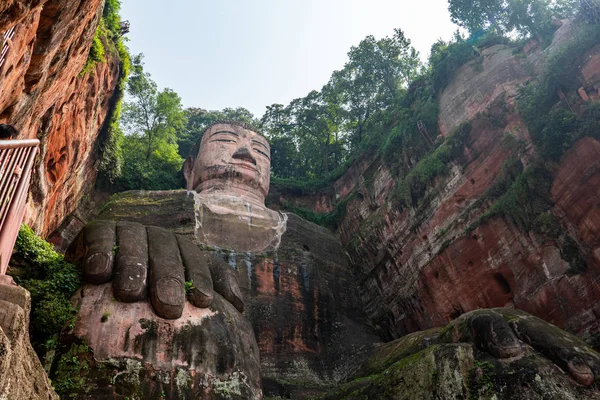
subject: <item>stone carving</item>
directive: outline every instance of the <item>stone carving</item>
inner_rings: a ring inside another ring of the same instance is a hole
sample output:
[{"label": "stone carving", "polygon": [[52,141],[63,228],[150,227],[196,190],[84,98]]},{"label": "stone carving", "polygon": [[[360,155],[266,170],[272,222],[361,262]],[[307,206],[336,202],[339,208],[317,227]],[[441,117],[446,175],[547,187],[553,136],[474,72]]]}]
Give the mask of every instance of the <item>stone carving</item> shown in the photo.
[{"label": "stone carving", "polygon": [[[185,281],[193,283],[191,301],[195,306],[205,308],[211,305],[214,282],[215,290],[242,312],[244,308],[242,297],[234,273],[225,262],[220,263],[202,253],[193,243],[164,229],[123,222],[95,221],[84,228],[78,248],[71,249],[71,259],[82,264],[84,281],[99,285],[113,280],[113,289],[116,300],[129,303],[145,300],[147,291],[155,313],[162,318],[175,319],[181,317],[185,302]],[[230,248],[239,251],[262,251],[277,245],[281,233],[285,228],[285,216],[265,207],[264,201],[269,189],[270,173],[270,149],[267,140],[261,135],[240,125],[228,123],[217,123],[207,128],[202,138],[197,155],[186,160],[184,171],[188,189],[200,192],[195,196],[197,236],[201,244]]]},{"label": "stone carving", "polygon": [[437,328],[416,332],[377,347],[359,370],[354,380],[337,388],[322,398],[328,400],[337,400],[363,398],[396,398],[419,399],[426,398],[513,399],[600,399],[600,393],[593,383],[600,372],[600,355],[578,338],[538,318],[519,310],[502,308],[477,310],[464,314],[443,328]]},{"label": "stone carving", "polygon": [[[69,250],[67,258],[83,266],[83,280],[93,285],[85,285],[77,299],[80,311],[74,334],[85,339],[99,359],[129,358],[142,359],[167,376],[183,373],[193,383],[187,387],[177,387],[177,382],[168,379],[174,397],[183,396],[218,395],[219,385],[235,386],[238,398],[260,398],[260,370],[257,344],[250,324],[240,313],[244,311],[244,303],[234,270],[224,261],[201,249],[197,244],[230,248],[240,251],[260,251],[276,248],[285,226],[285,215],[265,208],[264,201],[268,191],[270,175],[270,148],[264,137],[240,125],[221,123],[207,127],[196,155],[187,160],[184,168],[188,189],[200,191],[187,193],[194,198],[195,226],[194,241],[163,228],[134,222],[98,220],[87,225]],[[139,394],[149,398],[165,389],[160,385],[144,385]]]},{"label": "stone carving", "polygon": [[266,208],[264,202],[269,190],[270,176],[270,148],[267,140],[261,135],[243,126],[226,123],[217,123],[206,129],[195,157],[191,156],[185,161],[184,170],[188,190],[194,190],[200,194],[196,197],[197,208],[196,217],[196,233],[199,242],[208,245],[222,247],[239,251],[259,252],[277,248],[281,235],[285,229],[285,215]]},{"label": "stone carving", "polygon": [[[336,362],[340,358],[358,354],[376,340],[361,324],[363,316],[349,286],[328,287],[310,280],[311,253],[324,262],[318,266],[324,281],[342,282],[351,276],[350,269],[342,269],[333,244],[328,245],[324,235],[303,226],[300,218],[282,215],[263,206],[269,183],[269,163],[268,143],[258,134],[242,126],[221,123],[208,127],[195,156],[186,161],[185,174],[189,192],[132,192],[121,195],[106,205],[99,220],[87,225],[77,245],[72,247],[71,254],[83,264],[84,279],[93,284],[84,286],[78,298],[80,312],[73,334],[88,342],[98,360],[106,360],[107,368],[119,377],[128,377],[117,395],[137,395],[151,399],[164,392],[168,398],[253,398],[261,398],[261,366],[258,355],[257,332],[261,351],[268,363],[262,363],[266,391],[274,395],[313,395],[320,392],[282,386],[277,379],[284,370],[284,377],[293,377],[300,359],[330,366],[318,371],[324,375],[332,369],[343,380],[357,364],[349,358],[344,360],[345,368]],[[541,329],[489,312],[468,317],[468,324],[456,323],[450,328],[439,331],[434,342],[451,350],[456,342],[471,356],[458,364],[474,368],[474,351],[478,350],[499,359],[522,359],[526,354],[524,344],[541,352],[580,384],[589,385],[596,375],[598,356],[592,350],[578,351],[579,343],[571,343],[553,329]],[[246,253],[241,262],[232,252],[227,258],[238,271],[237,275],[224,258],[216,257],[220,247]],[[240,312],[244,309],[243,293],[247,296],[253,328]],[[297,288],[288,273],[297,266],[302,282]],[[295,313],[275,312],[270,310],[297,310],[308,315],[307,319],[295,320]],[[287,351],[288,346],[316,355],[313,360],[299,352]],[[453,363],[451,353],[440,353],[435,356]],[[313,320],[318,320],[319,336],[309,329]],[[293,321],[288,334],[283,318]],[[336,342],[338,336],[344,337],[345,347]],[[470,326],[475,334],[468,337],[470,331],[460,330]],[[316,310],[327,310],[324,319]],[[277,320],[273,328],[265,320]],[[305,300],[304,291],[314,304]],[[112,360],[123,360],[116,367]],[[241,291],[237,278],[244,283]]]},{"label": "stone carving", "polygon": [[179,319],[182,315],[186,300],[186,282],[188,282],[188,298],[193,305],[200,308],[208,308],[214,299],[213,289],[237,308],[242,313],[245,306],[234,274],[227,264],[209,257],[191,241],[162,228],[129,222],[95,221],[85,226],[79,249],[71,249],[70,259],[83,265],[83,277],[86,282],[98,285],[104,284],[112,280],[113,293],[116,300],[127,303],[149,300],[155,312],[159,317],[167,319]]}]

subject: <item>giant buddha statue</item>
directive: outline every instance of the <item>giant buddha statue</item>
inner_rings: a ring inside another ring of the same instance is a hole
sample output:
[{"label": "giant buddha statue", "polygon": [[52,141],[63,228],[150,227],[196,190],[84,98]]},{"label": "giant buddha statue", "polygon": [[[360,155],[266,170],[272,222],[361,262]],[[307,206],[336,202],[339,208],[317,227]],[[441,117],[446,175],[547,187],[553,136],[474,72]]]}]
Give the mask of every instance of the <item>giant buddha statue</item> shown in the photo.
[{"label": "giant buddha statue", "polygon": [[[329,382],[341,365],[358,350],[373,343],[376,339],[367,323],[353,285],[346,257],[337,238],[325,229],[294,216],[269,209],[265,205],[270,179],[270,147],[265,137],[243,124],[217,123],[207,127],[184,166],[187,191],[136,191],[115,195],[103,208],[97,220],[90,222],[70,247],[67,257],[82,266],[85,285],[75,298],[79,311],[73,334],[88,344],[97,360],[127,384],[113,384],[119,395],[135,394],[144,398],[159,398],[163,392],[167,398],[223,398],[256,399],[261,397],[261,371],[268,384],[282,377]],[[137,394],[126,387],[136,381]],[[109,390],[100,386],[94,393]],[[342,292],[345,297],[334,300]]]},{"label": "giant buddha statue", "polygon": [[[98,360],[121,360],[122,365],[115,365],[115,375],[121,375],[131,364],[140,371],[149,362],[158,379],[148,379],[136,375],[139,393],[130,393],[130,388],[118,394],[136,394],[145,398],[159,398],[163,393],[168,397],[177,398],[189,396],[196,397],[218,398],[221,390],[234,398],[261,398],[258,348],[252,328],[243,315],[244,303],[235,273],[227,263],[212,256],[197,245],[243,251],[262,251],[275,246],[286,219],[282,214],[266,208],[263,203],[269,187],[270,159],[269,145],[265,138],[242,125],[218,123],[207,128],[197,149],[196,156],[188,158],[184,168],[188,189],[184,197],[193,199],[195,216],[192,223],[196,231],[188,237],[158,226],[138,223],[127,218],[100,219],[89,223],[69,249],[68,258],[82,266],[85,284],[77,298],[79,312],[74,334],[87,342]],[[166,218],[172,217],[167,209],[163,209]],[[144,204],[137,204],[138,211],[144,208]],[[163,192],[149,192],[160,196]]]}]

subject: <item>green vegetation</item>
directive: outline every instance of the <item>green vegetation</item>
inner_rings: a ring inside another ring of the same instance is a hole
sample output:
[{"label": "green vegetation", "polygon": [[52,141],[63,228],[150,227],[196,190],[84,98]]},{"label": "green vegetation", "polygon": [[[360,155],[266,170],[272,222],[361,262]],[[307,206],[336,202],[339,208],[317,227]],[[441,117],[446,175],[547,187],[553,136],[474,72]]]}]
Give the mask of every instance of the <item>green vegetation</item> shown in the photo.
[{"label": "green vegetation", "polygon": [[[108,127],[107,139],[102,149],[105,155],[101,169],[117,189],[170,189],[183,187],[181,168],[185,156],[194,152],[204,130],[210,124],[220,120],[238,120],[263,132],[271,143],[272,183],[292,194],[314,193],[328,186],[346,171],[355,160],[367,154],[373,157],[381,156],[397,177],[392,203],[399,207],[416,207],[423,203],[427,188],[440,176],[448,172],[450,163],[460,161],[469,129],[467,124],[445,141],[438,140],[439,95],[452,80],[461,66],[470,61],[475,68],[484,59],[479,49],[496,44],[514,44],[507,34],[517,32],[521,38],[536,37],[545,42],[554,29],[549,22],[553,16],[572,16],[577,6],[573,1],[535,2],[526,7],[520,0],[467,2],[460,0],[451,0],[449,4],[453,19],[472,32],[468,39],[457,32],[451,42],[439,41],[433,45],[428,63],[421,66],[418,54],[401,30],[395,30],[393,35],[378,40],[370,35],[349,50],[347,62],[342,70],[334,72],[325,86],[287,104],[272,104],[260,120],[243,108],[209,111],[198,108],[182,109],[179,97],[169,89],[160,90],[143,68],[141,55],[133,60],[133,74],[126,87],[132,101],[125,105],[121,120],[126,136],[117,123],[120,114],[116,113]],[[537,126],[532,131],[536,146],[550,158],[557,159],[584,132],[591,132],[600,112],[591,110],[588,118],[579,119],[566,109],[551,110],[562,73],[578,63],[577,57],[600,39],[595,26],[587,26],[570,47],[552,57],[543,78],[523,88],[519,108],[530,126]],[[334,213],[318,214],[289,203],[282,206],[322,225],[334,227],[345,209],[345,204],[339,206]],[[118,26],[118,0],[107,1],[101,28],[113,39]],[[510,180],[493,189],[498,193],[489,193],[488,201],[499,201],[516,179],[511,173]],[[524,220],[508,211],[513,205],[506,196],[493,212]],[[498,119],[490,121],[501,125],[505,122]]]},{"label": "green vegetation", "polygon": [[471,131],[471,123],[464,123],[456,129],[454,133],[432,152],[419,161],[413,169],[402,179],[397,181],[392,198],[393,202],[398,206],[410,206],[414,207],[418,206],[420,200],[424,197],[427,187],[433,182],[435,178],[449,172],[449,164],[462,156],[463,152]]},{"label": "green vegetation", "polygon": [[367,37],[348,53],[349,60],[342,70],[333,73],[328,83],[319,91],[312,91],[304,97],[293,100],[289,105],[276,104],[270,105],[261,120],[263,129],[271,143],[273,177],[309,182],[329,178],[332,172],[347,165],[347,161],[369,149],[377,148],[389,126],[395,120],[396,108],[403,100],[409,86],[418,76],[420,65],[418,54],[401,30],[395,30],[394,35],[378,40],[371,36]]},{"label": "green vegetation", "polygon": [[550,56],[544,67],[543,73],[535,80],[521,88],[518,103],[518,108],[521,115],[526,122],[532,139],[541,157],[550,161],[558,161],[565,151],[569,148],[580,138],[584,136],[598,136],[597,129],[592,128],[600,122],[600,105],[590,106],[580,117],[573,112],[568,97],[561,99],[558,94],[572,92],[578,88],[578,81],[573,78],[581,63],[583,55],[600,41],[600,25],[593,25],[583,24],[572,41]]},{"label": "green vegetation", "polygon": [[493,381],[495,367],[491,362],[475,360],[474,366],[470,372],[469,393],[472,398],[492,397],[495,393],[494,380]]},{"label": "green vegetation", "polygon": [[137,189],[158,190],[179,188],[183,187],[180,171],[183,164],[183,160],[178,153],[177,139],[178,133],[183,130],[186,120],[180,97],[175,92],[168,88],[160,91],[148,73],[144,72],[142,55],[136,55],[132,61],[132,73],[127,83],[127,93],[131,100],[124,104],[121,121],[128,134],[124,137],[122,149],[124,162],[121,176],[117,181],[117,187],[122,190]]},{"label": "green vegetation", "polygon": [[121,40],[118,45],[120,64],[120,72],[118,84],[111,99],[110,112],[105,122],[100,135],[100,151],[102,155],[99,166],[99,171],[102,181],[112,183],[122,175],[123,157],[122,149],[124,138],[124,134],[120,126],[120,123],[123,99],[125,92],[127,80],[131,70],[131,60],[128,52]]},{"label": "green vegetation", "polygon": [[98,27],[95,33],[86,64],[79,75],[84,75],[94,70],[97,64],[106,62],[107,53],[114,54],[123,57],[122,50],[124,49],[123,40],[121,37],[121,22],[119,14],[121,5],[119,0],[107,0],[104,5],[103,14]]},{"label": "green vegetation", "polygon": [[91,354],[91,349],[85,345],[81,345],[73,344],[66,353],[60,356],[55,370],[52,376],[52,383],[55,390],[60,396],[64,398],[68,396],[68,398],[76,397],[77,394],[85,393],[88,386],[86,382],[86,378],[89,372],[89,365],[85,358]]},{"label": "green vegetation", "polygon": [[327,213],[317,213],[305,208],[297,206],[289,201],[282,204],[283,208],[311,222],[329,228],[333,230],[337,229],[339,221],[341,220],[346,213],[347,203],[354,197],[351,195],[344,200],[336,204],[334,211]]},{"label": "green vegetation", "polygon": [[95,34],[87,61],[80,75],[84,75],[93,72],[97,64],[106,62],[106,58],[108,54],[118,57],[120,63],[118,84],[110,100],[109,107],[109,113],[101,130],[98,150],[101,156],[98,168],[100,175],[100,181],[106,184],[111,184],[121,175],[123,163],[122,145],[124,136],[119,124],[121,116],[122,100],[124,95],[126,83],[131,69],[131,62],[129,53],[124,44],[124,40],[121,34],[121,20],[119,14],[121,5],[119,0],[106,0],[101,20]]},{"label": "green vegetation", "polygon": [[57,334],[64,328],[72,324],[76,311],[69,300],[81,284],[80,273],[76,267],[64,261],[63,256],[55,252],[52,246],[39,237],[28,227],[23,225],[19,233],[15,247],[16,254],[12,257],[20,267],[20,274],[14,278],[19,284],[31,292],[32,300],[31,325],[30,327],[32,342],[38,352],[43,348],[45,342]]},{"label": "green vegetation", "polygon": [[[479,206],[487,202],[492,203],[489,209],[473,224],[466,229],[467,234],[481,224],[494,217],[502,217],[512,222],[524,231],[533,231],[543,235],[549,239],[558,241],[563,259],[571,265],[569,274],[576,274],[584,271],[587,266],[576,241],[564,233],[559,222],[551,211],[552,203],[550,193],[554,170],[564,154],[576,142],[584,136],[598,137],[597,127],[600,122],[600,104],[591,104],[579,115],[574,112],[567,96],[558,97],[560,93],[575,93],[580,83],[574,78],[582,60],[582,56],[600,40],[600,26],[583,24],[571,42],[550,56],[541,75],[521,88],[517,104],[520,115],[527,124],[529,133],[536,148],[535,160],[524,171],[521,161],[516,157],[507,160],[495,182],[486,193],[475,205]],[[519,144],[508,138],[504,142],[513,145],[513,150],[518,150]]]},{"label": "green vegetation", "polygon": [[106,57],[104,44],[102,38],[103,40],[104,31],[100,25],[97,29],[92,42],[92,46],[85,65],[80,74],[84,75],[90,72],[95,68],[98,63],[102,63],[106,61]]},{"label": "green vegetation", "polygon": [[107,322],[109,318],[112,314],[109,312],[104,312],[101,318],[101,322],[103,323]]},{"label": "green vegetation", "polygon": [[462,27],[468,29],[471,33],[476,35],[485,30],[490,30],[503,35],[515,33],[523,37],[534,37],[546,42],[551,36],[555,29],[552,23],[553,17],[564,18],[573,16],[577,9],[577,2],[573,0],[562,0],[558,1],[542,0],[525,1],[521,0],[449,0],[449,9],[452,21]]},{"label": "green vegetation", "polygon": [[195,288],[193,284],[193,281],[186,281],[185,284],[185,290],[187,295],[191,294],[192,290],[196,289]]},{"label": "green vegetation", "polygon": [[505,171],[504,169],[486,196],[491,200],[498,196],[497,200],[487,212],[481,216],[479,220],[466,230],[469,232],[477,226],[487,221],[493,217],[504,217],[525,231],[531,230],[539,225],[538,217],[549,210],[552,205],[549,192],[552,181],[552,177],[544,167],[538,164],[528,168],[514,179],[514,171],[519,169],[518,164],[509,166]]}]

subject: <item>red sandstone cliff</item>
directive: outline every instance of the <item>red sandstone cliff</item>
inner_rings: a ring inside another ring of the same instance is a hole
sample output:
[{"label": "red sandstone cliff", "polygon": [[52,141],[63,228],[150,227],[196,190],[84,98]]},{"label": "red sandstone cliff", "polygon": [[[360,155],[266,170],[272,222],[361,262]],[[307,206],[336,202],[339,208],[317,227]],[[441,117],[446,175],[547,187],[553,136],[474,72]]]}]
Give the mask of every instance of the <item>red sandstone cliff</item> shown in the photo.
[{"label": "red sandstone cliff", "polygon": [[[464,121],[472,121],[472,129],[464,149],[463,161],[450,165],[448,175],[437,178],[434,185],[428,188],[425,201],[417,208],[395,209],[391,200],[396,177],[379,157],[363,157],[329,190],[311,199],[314,211],[330,211],[337,198],[349,198],[348,210],[340,225],[340,235],[354,265],[365,310],[382,337],[394,338],[419,330],[440,326],[470,310],[493,307],[514,307],[522,309],[570,331],[585,336],[600,332],[600,277],[600,142],[592,138],[583,138],[570,149],[555,170],[551,190],[552,212],[560,222],[562,234],[573,238],[588,268],[583,271],[574,271],[564,255],[564,244],[532,232],[526,232],[510,221],[496,217],[467,234],[465,230],[490,208],[486,202],[478,201],[494,183],[505,160],[514,155],[502,141],[507,132],[526,144],[519,157],[526,166],[534,152],[526,126],[519,117],[514,104],[518,86],[539,72],[548,56],[572,37],[573,27],[568,21],[557,32],[550,48],[517,55],[508,46],[498,45],[483,50],[483,63],[471,62],[462,67],[454,80],[440,96],[440,130],[446,135]],[[600,84],[600,46],[596,46],[586,56],[577,78],[593,102],[597,101]],[[565,96],[583,97],[575,90]]]},{"label": "red sandstone cliff", "polygon": [[101,127],[109,112],[111,98],[119,78],[119,62],[116,57],[108,55],[106,63],[99,64],[89,73],[79,76],[87,59],[93,37],[101,17],[103,0],[3,0],[0,5],[0,33],[15,27],[15,31],[5,63],[0,69],[0,122],[15,125],[21,132],[20,138],[38,138],[41,142],[41,153],[37,159],[26,222],[43,235],[50,234],[75,208],[79,200],[93,187],[96,176],[97,151],[96,144]]}]

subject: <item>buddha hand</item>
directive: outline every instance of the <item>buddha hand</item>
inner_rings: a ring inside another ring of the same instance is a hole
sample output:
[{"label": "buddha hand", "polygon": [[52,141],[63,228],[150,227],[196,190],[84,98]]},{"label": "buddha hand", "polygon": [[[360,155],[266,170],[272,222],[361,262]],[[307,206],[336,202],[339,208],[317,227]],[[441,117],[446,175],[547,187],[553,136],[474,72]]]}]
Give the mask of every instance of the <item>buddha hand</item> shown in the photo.
[{"label": "buddha hand", "polygon": [[66,256],[67,260],[82,266],[84,281],[93,284],[103,284],[112,280],[113,292],[116,300],[128,303],[149,300],[156,314],[164,319],[178,319],[181,315],[187,298],[195,307],[206,308],[212,303],[215,291],[235,306],[241,313],[245,308],[235,273],[226,262],[217,260],[208,253],[199,249],[192,241],[162,228],[129,222],[94,221],[85,227],[82,233],[70,248]]}]

